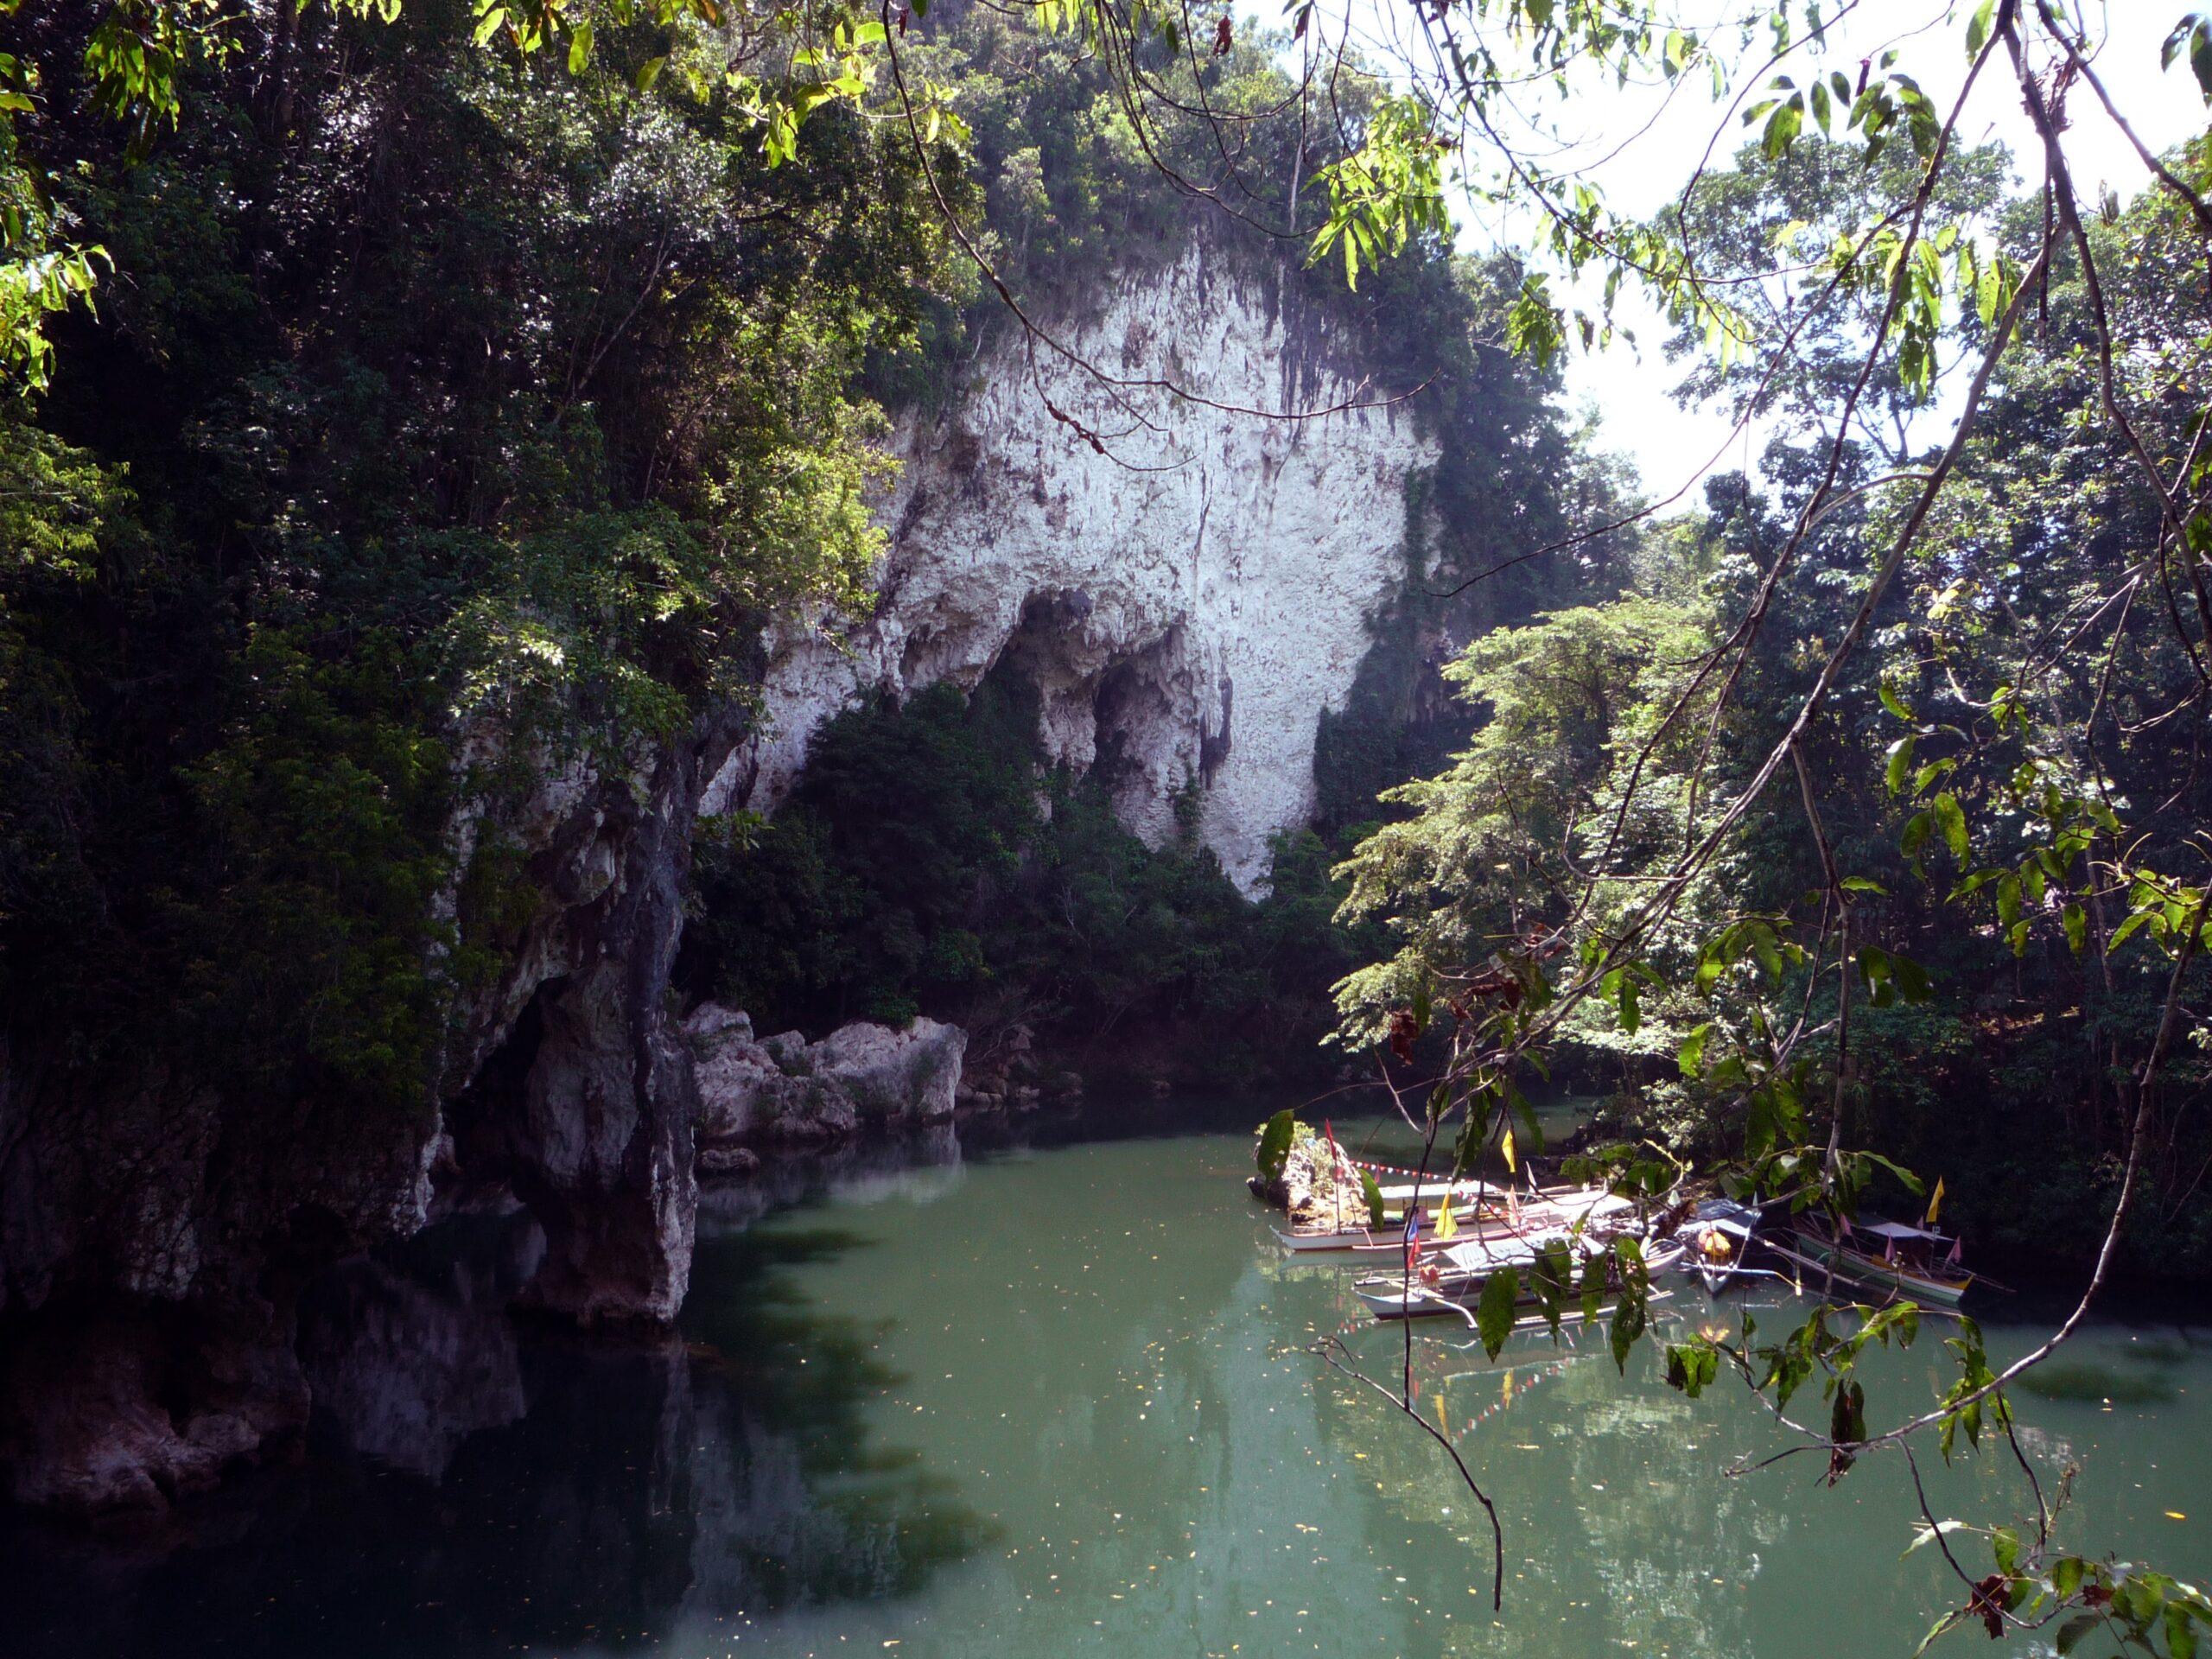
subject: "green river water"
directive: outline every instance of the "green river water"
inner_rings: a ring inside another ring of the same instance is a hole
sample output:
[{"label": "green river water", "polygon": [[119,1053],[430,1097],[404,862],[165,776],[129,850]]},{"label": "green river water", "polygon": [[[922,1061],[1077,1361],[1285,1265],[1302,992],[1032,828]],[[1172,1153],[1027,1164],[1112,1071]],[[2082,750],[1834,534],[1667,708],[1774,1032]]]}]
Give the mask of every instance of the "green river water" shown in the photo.
[{"label": "green river water", "polygon": [[[1304,1351],[1317,1333],[1342,1332],[1372,1371],[1390,1375],[1402,1337],[1364,1319],[1344,1269],[1287,1262],[1243,1186],[1249,1135],[1102,1141],[962,1159],[943,1136],[920,1164],[848,1173],[762,1221],[709,1207],[681,1343],[631,1353],[527,1328],[496,1358],[504,1314],[437,1321],[489,1280],[427,1267],[357,1287],[343,1302],[360,1327],[322,1360],[328,1409],[304,1461],[218,1499],[188,1542],[126,1559],[39,1536],[8,1548],[19,1651],[378,1655],[612,1652],[963,1659],[1298,1655],[1907,1655],[1954,1591],[1933,1548],[1902,1559],[1916,1512],[1902,1460],[1874,1459],[1827,1491],[1811,1457],[1737,1477],[1731,1466],[1783,1444],[1738,1389],[1689,1402],[1662,1386],[1649,1347],[1620,1375],[1599,1343],[1519,1339],[1495,1363],[1436,1321],[1414,1338],[1416,1382],[1494,1501],[1505,1531],[1505,1606],[1490,1607],[1490,1532],[1431,1441]],[[2023,1445],[2048,1485],[2078,1463],[2068,1535],[2200,1580],[2212,1563],[2212,1324],[2113,1322],[2089,1331],[2021,1403]],[[2009,1453],[1941,1461],[1929,1446],[1923,1469],[1938,1515],[2015,1519],[2029,1500]],[[1948,1370],[1935,1323],[1911,1352],[1872,1364],[1874,1415],[1923,1404]],[[1659,1322],[1676,1329],[1732,1323],[1741,1308],[1679,1288]],[[2018,1352],[2036,1330],[2000,1299],[1981,1309],[1995,1353]]]}]

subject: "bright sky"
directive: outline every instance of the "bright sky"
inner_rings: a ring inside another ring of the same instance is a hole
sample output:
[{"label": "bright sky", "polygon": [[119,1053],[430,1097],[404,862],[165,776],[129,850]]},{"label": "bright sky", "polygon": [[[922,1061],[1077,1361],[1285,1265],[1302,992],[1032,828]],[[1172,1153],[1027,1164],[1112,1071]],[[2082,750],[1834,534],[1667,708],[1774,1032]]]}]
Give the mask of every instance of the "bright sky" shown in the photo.
[{"label": "bright sky", "polygon": [[[1665,331],[1657,313],[1639,301],[1632,327],[1642,351],[1618,344],[1610,352],[1573,358],[1567,373],[1570,400],[1596,404],[1603,444],[1631,455],[1654,495],[1669,494],[1713,467],[1755,471],[1764,437],[1755,430],[1731,437],[1732,421],[1721,411],[1680,408],[1669,393],[1677,379],[1659,350]],[[2145,143],[2157,153],[2202,130],[2208,114],[2185,61],[2160,72],[2159,45],[2184,7],[2182,0],[2115,0],[2084,8],[2091,37],[2103,39],[2094,67]],[[1965,78],[1964,3],[1946,10],[1921,0],[1866,0],[1832,34],[1823,63],[1855,75],[1857,61],[1935,18],[1936,28],[1918,40],[1902,40],[1916,76],[1939,108],[1948,111]],[[1641,213],[1655,211],[1680,190],[1723,116],[1701,87],[1658,112],[1652,131],[1628,154],[1594,167],[1592,174],[1615,206]],[[2069,156],[2086,195],[2107,182],[2126,199],[2148,182],[2141,162],[2086,88],[2069,99]],[[1999,60],[1984,70],[1960,133],[1968,143],[1999,140],[2032,167],[2040,149],[2009,75]],[[1586,146],[1597,153],[1612,148],[1627,122],[1649,116],[1629,103],[1634,89],[1586,125]],[[1724,157],[1751,136],[1732,118],[1716,149]]]},{"label": "bright sky", "polygon": [[[1692,74],[1675,89],[1596,84],[1564,103],[1550,94],[1526,106],[1532,123],[1562,141],[1556,164],[1582,167],[1615,208],[1645,216],[1676,195],[1710,146],[1719,165],[1756,134],[1711,99],[1709,79]],[[1679,408],[1669,393],[1681,374],[1663,359],[1665,328],[1656,310],[1625,291],[1616,315],[1637,337],[1640,349],[1618,342],[1601,354],[1573,354],[1566,371],[1570,404],[1595,405],[1602,444],[1633,458],[1651,495],[1671,495],[1714,468],[1754,471],[1764,435],[1756,431],[1734,435],[1725,413]],[[2204,128],[2208,112],[2185,60],[2162,73],[2159,46],[2190,0],[2060,0],[2101,46],[2092,54],[2096,70],[2147,145],[2159,153]],[[1819,55],[1796,54],[1782,67],[1803,86],[1811,69],[1841,69],[1855,79],[1859,60],[1897,44],[1904,52],[1897,67],[1910,73],[1946,113],[1966,78],[1964,34],[1973,0],[1858,0],[1829,30]],[[2085,87],[2069,98],[2069,155],[2086,195],[2105,181],[2129,198],[2147,182],[2140,161]],[[2040,153],[2000,49],[1979,81],[1959,135],[1970,144],[2000,139],[2020,158]],[[1370,61],[1389,61],[1395,35],[1408,28],[1408,0],[1351,0],[1355,41],[1366,35]],[[1501,223],[1463,202],[1464,243],[1475,247],[1526,243],[1530,223]],[[1713,0],[1714,15],[1738,17],[1766,6]],[[1580,302],[1595,313],[1595,288]]]}]

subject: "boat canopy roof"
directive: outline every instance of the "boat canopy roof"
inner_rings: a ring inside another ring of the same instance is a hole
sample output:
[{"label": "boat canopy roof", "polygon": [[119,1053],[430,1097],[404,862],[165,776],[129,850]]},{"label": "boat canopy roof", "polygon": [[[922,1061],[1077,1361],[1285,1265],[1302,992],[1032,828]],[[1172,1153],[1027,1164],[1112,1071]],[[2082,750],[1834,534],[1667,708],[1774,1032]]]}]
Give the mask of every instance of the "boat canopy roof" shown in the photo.
[{"label": "boat canopy roof", "polygon": [[1851,1224],[1853,1230],[1878,1237],[1897,1240],[1918,1239],[1946,1243],[1952,1242],[1950,1236],[1922,1226],[1880,1219],[1857,1220]]}]

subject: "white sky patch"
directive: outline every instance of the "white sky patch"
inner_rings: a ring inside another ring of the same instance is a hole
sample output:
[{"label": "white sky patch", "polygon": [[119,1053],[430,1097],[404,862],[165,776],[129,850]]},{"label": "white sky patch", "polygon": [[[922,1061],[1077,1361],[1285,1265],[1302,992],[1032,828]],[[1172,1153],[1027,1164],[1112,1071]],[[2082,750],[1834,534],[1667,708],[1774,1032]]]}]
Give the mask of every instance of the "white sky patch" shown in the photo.
[{"label": "white sky patch", "polygon": [[[1676,197],[1700,163],[1720,168],[1757,133],[1711,96],[1709,76],[1700,69],[1675,84],[1616,86],[1609,77],[1585,76],[1563,100],[1547,83],[1526,99],[1516,137],[1554,169],[1579,168],[1618,211],[1649,216]],[[1613,315],[1622,337],[1601,353],[1572,352],[1565,372],[1569,410],[1595,410],[1599,447],[1630,456],[1652,497],[1680,495],[1686,506],[1702,502],[1697,482],[1710,471],[1757,470],[1764,430],[1736,430],[1732,416],[1719,408],[1681,409],[1671,396],[1684,371],[1664,357],[1665,322],[1640,291],[1624,285]],[[1839,68],[1855,81],[1859,60],[1899,47],[1898,69],[1912,74],[1946,113],[1966,78],[1965,27],[1973,6],[1920,0],[1858,0],[1827,29],[1824,46],[1799,48],[1778,67],[1757,73],[1772,39],[1762,25],[1727,96],[1749,108],[1774,73],[1789,73],[1798,84]],[[2161,72],[2158,50],[2188,0],[2061,0],[2099,45],[2091,55],[2094,68],[2147,146],[2161,153],[2206,128],[2207,109],[2185,61]],[[2151,182],[2134,151],[2085,86],[2070,95],[2068,150],[2083,198],[2093,200],[2107,185],[2128,200]],[[2000,48],[1986,67],[1958,132],[1967,145],[2000,140],[2012,150],[2022,186],[2038,175],[2040,150]],[[1375,66],[1426,51],[1413,0],[1351,0],[1350,9],[1323,0],[1313,29],[1334,42],[1350,21],[1351,44]],[[1529,245],[1535,220],[1465,199],[1456,207],[1468,250]],[[1568,305],[1597,313],[1600,285],[1593,282],[1560,293]],[[1250,22],[1281,29],[1283,15],[1268,2],[1237,8]],[[1707,35],[1727,52],[1738,34],[1732,20]],[[1948,425],[1940,398],[1926,437],[1938,442]],[[1730,20],[1768,10],[1762,4],[1713,11]]]}]

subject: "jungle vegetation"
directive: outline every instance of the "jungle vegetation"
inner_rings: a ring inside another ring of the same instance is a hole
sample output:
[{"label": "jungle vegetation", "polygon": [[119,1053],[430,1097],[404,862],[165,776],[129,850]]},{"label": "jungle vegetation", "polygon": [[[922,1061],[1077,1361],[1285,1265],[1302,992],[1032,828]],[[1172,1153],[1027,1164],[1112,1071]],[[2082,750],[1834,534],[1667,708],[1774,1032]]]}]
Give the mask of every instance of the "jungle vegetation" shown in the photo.
[{"label": "jungle vegetation", "polygon": [[[726,9],[719,0],[135,0],[0,11],[0,991],[17,1032],[92,1074],[157,1053],[340,1119],[427,1108],[453,998],[493,972],[515,893],[496,868],[456,871],[446,828],[457,798],[573,753],[619,757],[747,694],[764,620],[807,606],[861,607],[880,537],[865,511],[885,400],[926,401],[979,329],[1057,353],[1055,282],[1144,256],[1202,219],[1332,296],[1351,327],[1420,372],[1446,460],[1409,517],[1408,582],[1347,722],[1320,780],[1337,874],[1302,840],[1283,849],[1281,924],[1232,905],[1195,849],[1131,848],[1074,780],[1024,779],[1018,684],[855,715],[791,820],[732,826],[703,867],[699,985],[892,1014],[997,979],[1097,1022],[1152,995],[1205,1030],[1245,1018],[1270,974],[1334,971],[1341,1044],[1373,1053],[1455,1167],[1497,1152],[1545,1069],[1605,1057],[1623,1123],[1734,1188],[1839,1212],[1940,1173],[1993,1230],[2025,1229],[2024,1193],[2063,1189],[2094,1294],[2115,1268],[2203,1265],[2203,733],[2212,682],[2212,475],[2203,368],[2212,149],[2144,154],[2139,195],[2092,200],[2068,159],[2077,118],[2125,123],[2082,18],[2056,0],[1960,0],[1905,46],[1848,67],[1822,56],[1832,7],[1763,5],[1717,27],[1652,0],[1440,0],[1376,75],[1319,0],[1294,0],[1277,40],[1156,0]],[[1605,346],[1623,287],[1646,291],[1680,331],[1689,393],[1779,420],[1759,480],[1719,480],[1700,512],[1674,515],[1586,454],[1545,399],[1560,353]],[[1877,1428],[1853,1370],[1866,1342],[1910,1339],[1912,1315],[1821,1311],[1777,1344],[1701,1338],[1669,1355],[1678,1387],[1735,1374],[1780,1410],[1817,1380],[1825,1412],[1798,1433],[1833,1479],[1874,1452],[2011,1432],[2005,1390],[2079,1323],[1999,1373],[1965,1326],[1941,1398]],[[1520,99],[1607,77],[1696,86],[1754,143],[1654,218],[1627,215],[1522,133]],[[2192,1652],[2212,1603],[2168,1577],[2061,1550],[2039,1491],[2034,1532],[1984,1529],[1989,1562],[1942,1621]],[[945,762],[948,792],[918,817],[925,891],[853,811],[854,792],[897,787],[907,740]],[[975,921],[1050,899],[1061,914],[1147,918],[1083,975]],[[1510,262],[1457,257],[1452,202],[1475,197],[1529,216],[1535,244]],[[1984,99],[2023,105],[2038,153],[2010,158],[1961,138]],[[1464,715],[1423,700],[1418,637],[1454,635]],[[2163,56],[2212,98],[2212,17],[2180,16]],[[1910,53],[1964,53],[1964,87],[1939,105]],[[1666,1175],[1629,1137],[1603,1166],[1629,1186]]]}]

